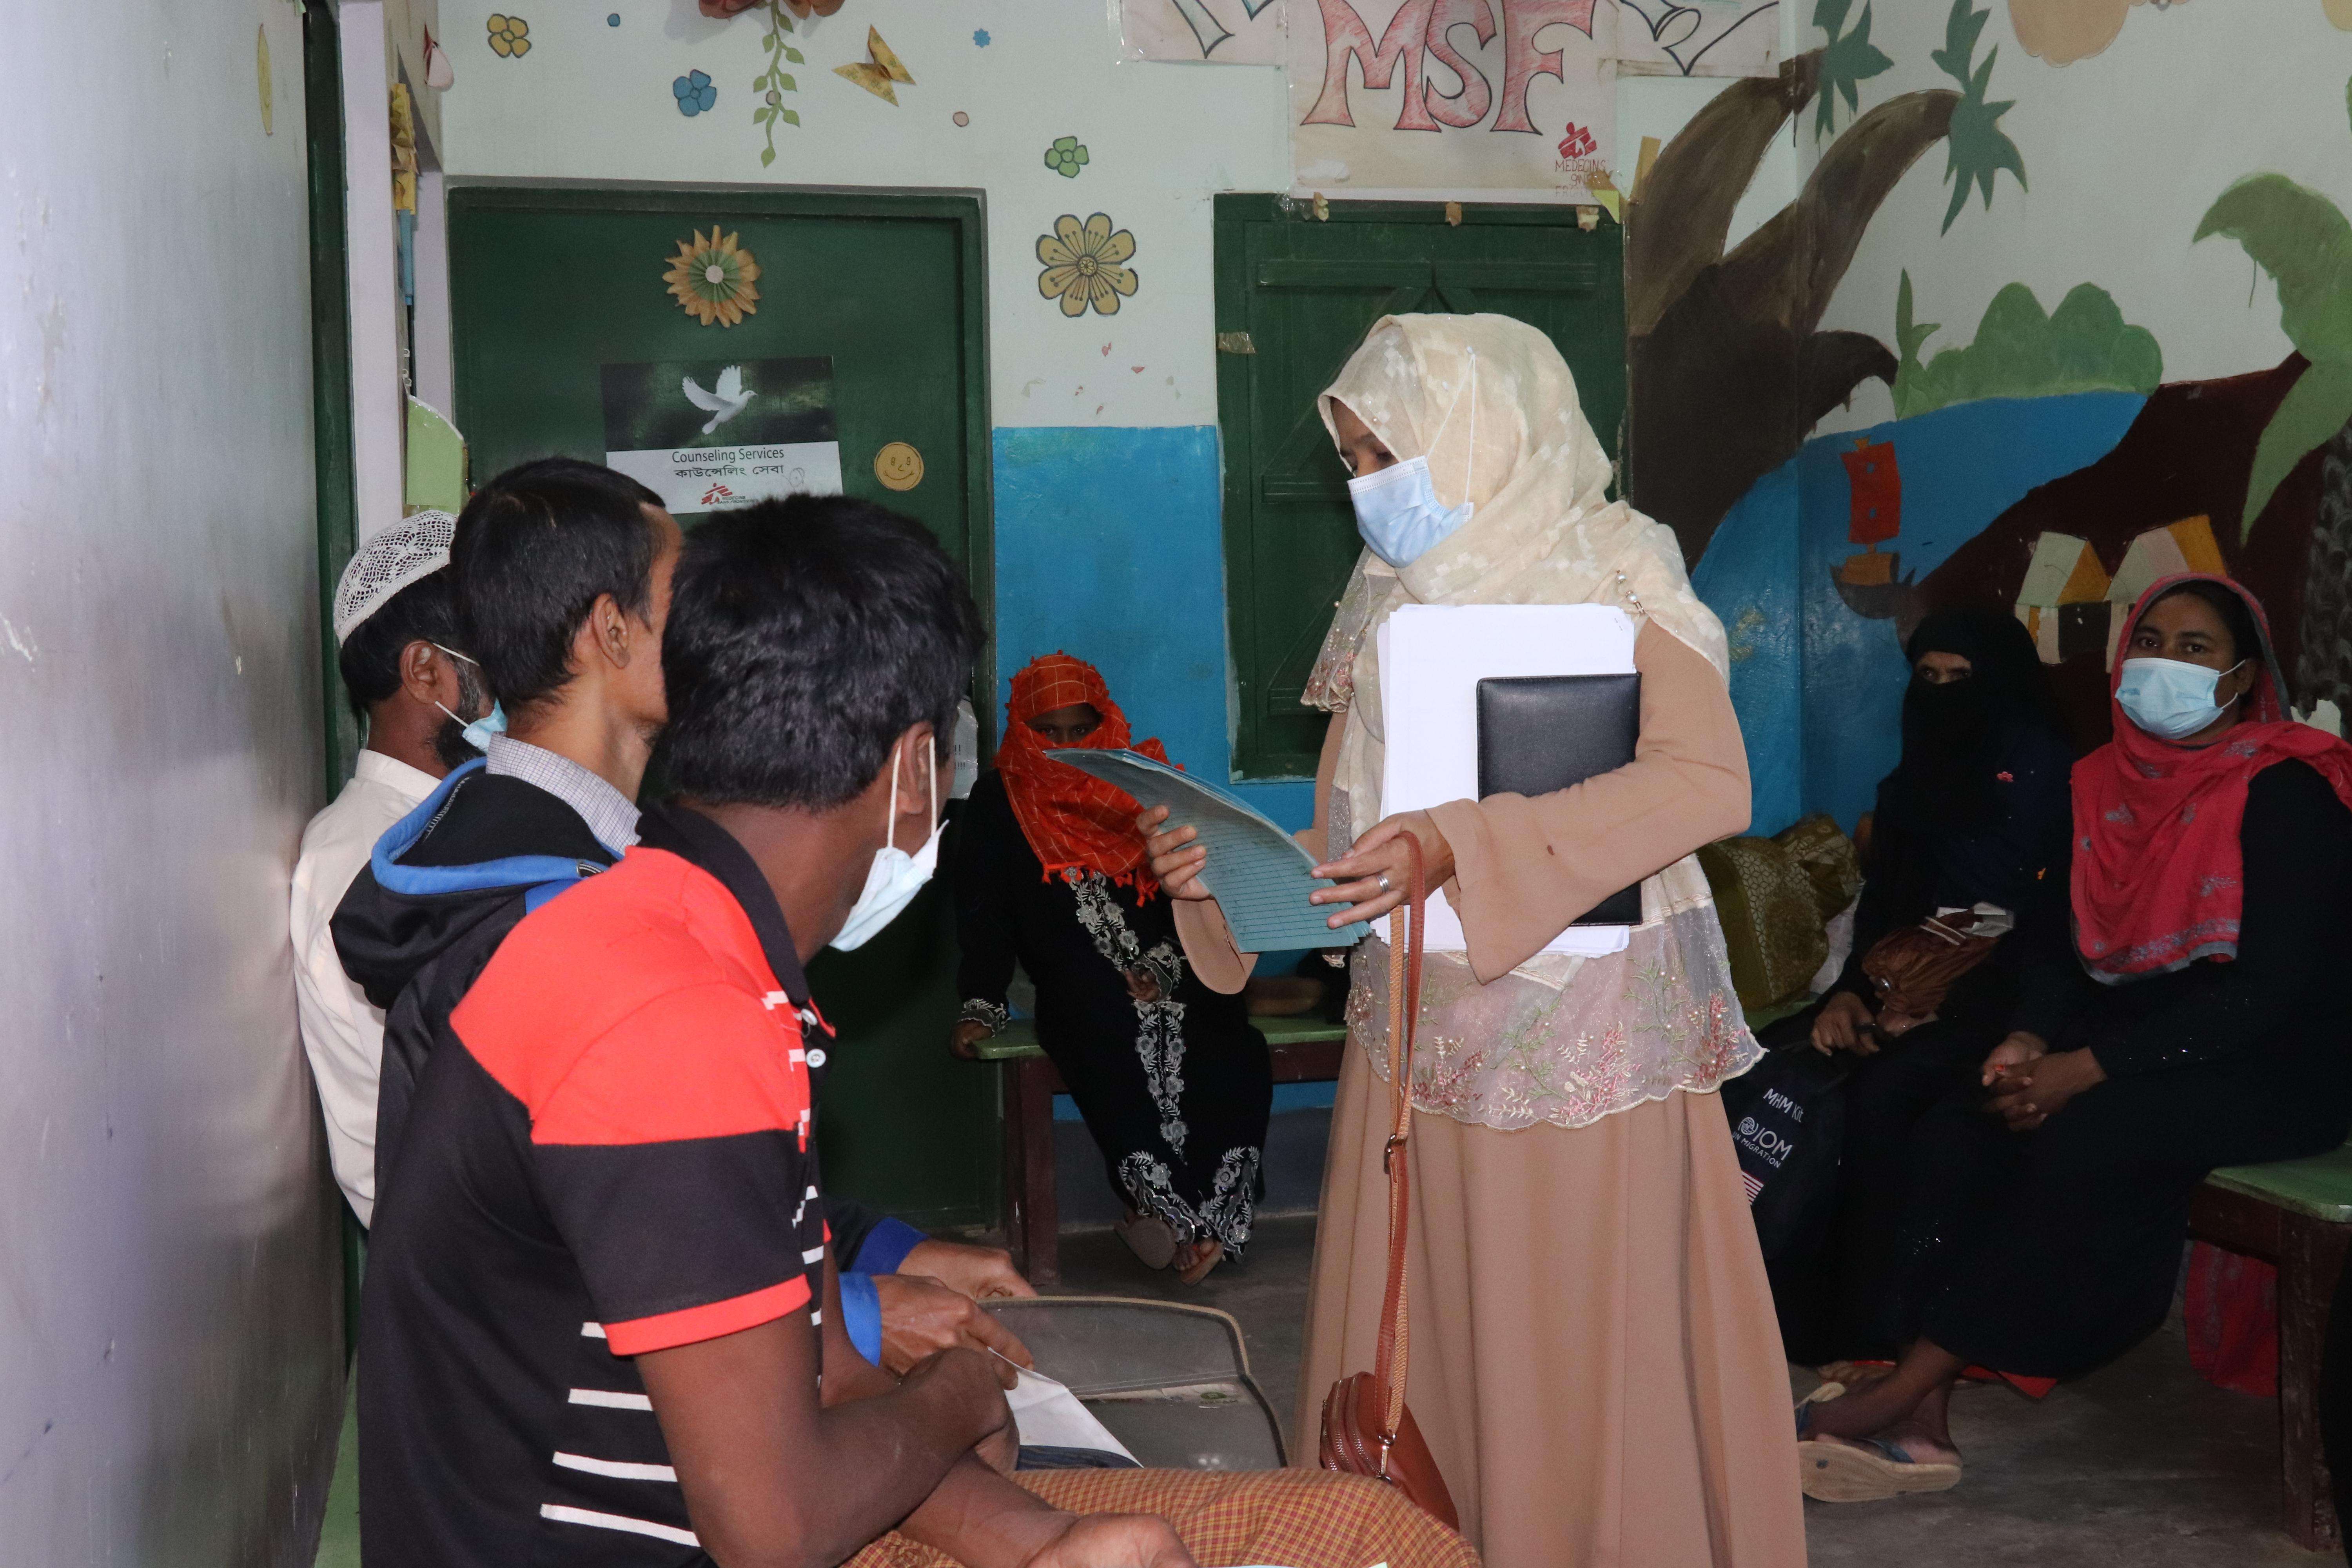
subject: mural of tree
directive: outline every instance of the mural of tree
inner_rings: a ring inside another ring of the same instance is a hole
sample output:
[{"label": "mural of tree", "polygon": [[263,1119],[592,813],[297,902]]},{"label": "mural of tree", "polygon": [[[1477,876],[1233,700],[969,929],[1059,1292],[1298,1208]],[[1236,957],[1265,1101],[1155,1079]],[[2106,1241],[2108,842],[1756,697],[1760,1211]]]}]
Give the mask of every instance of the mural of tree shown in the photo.
[{"label": "mural of tree", "polygon": [[2310,363],[2263,431],[2250,473],[2243,518],[2249,530],[2284,478],[2304,458],[2352,421],[2352,226],[2328,198],[2278,174],[2260,174],[2240,182],[2221,196],[2200,222],[2195,238],[2219,234],[2237,239],[2277,284],[2283,331]]},{"label": "mural of tree", "polygon": [[2311,453],[2323,450],[2320,489],[2308,545],[2294,669],[2296,697],[2307,706],[2325,699],[2352,708],[2352,225],[2329,198],[2277,174],[2242,178],[2221,195],[2200,220],[2194,239],[2218,235],[2237,240],[2277,285],[2282,330],[2306,363],[2263,426],[2253,451],[2241,518],[2242,534],[2250,536],[2282,485]]},{"label": "mural of tree", "polygon": [[1626,255],[1631,411],[1627,444],[1629,495],[1673,530],[1694,564],[1727,510],[1761,478],[1794,455],[1810,428],[1869,377],[1894,382],[1898,362],[1885,344],[1867,333],[1820,331],[1820,321],[1877,208],[1918,157],[1940,142],[1948,147],[1946,179],[1955,186],[1947,229],[1977,188],[1989,205],[1996,175],[2006,168],[2023,184],[2023,159],[1997,122],[2009,104],[1988,100],[1995,51],[1972,58],[1989,11],[1953,0],[1944,47],[1930,57],[1959,87],[1903,93],[1860,114],[1825,149],[1800,196],[1726,254],[1731,216],[1777,133],[1812,103],[1817,140],[1834,131],[1838,100],[1858,110],[1858,84],[1892,68],[1892,61],[1870,42],[1871,5],[1853,15],[1851,0],[1816,0],[1812,23],[1830,36],[1827,45],[1785,62],[1777,79],[1743,79],[1718,95],[1661,152],[1627,214]]},{"label": "mural of tree", "polygon": [[2028,285],[2014,281],[1998,291],[1986,307],[1972,343],[1945,349],[1923,363],[1920,351],[1942,325],[1916,321],[1912,281],[1907,268],[1901,274],[1896,310],[1896,347],[1902,362],[1892,390],[1896,418],[1910,418],[1952,404],[1991,397],[2039,397],[2101,390],[2152,394],[2162,380],[2162,354],[2153,333],[2126,322],[2111,295],[2085,281],[2069,291],[2054,312],[2045,312]]}]

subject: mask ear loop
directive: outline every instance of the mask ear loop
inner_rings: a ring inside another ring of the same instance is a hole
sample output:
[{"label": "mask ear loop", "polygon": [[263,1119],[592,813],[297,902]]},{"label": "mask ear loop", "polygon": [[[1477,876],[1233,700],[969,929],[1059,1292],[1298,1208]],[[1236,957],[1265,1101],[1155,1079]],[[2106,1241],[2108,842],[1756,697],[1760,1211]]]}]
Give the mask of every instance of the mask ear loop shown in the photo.
[{"label": "mask ear loop", "polygon": [[891,791],[886,808],[886,850],[895,849],[895,824],[898,786],[898,766],[903,745],[902,742],[895,743],[890,762],[891,778]]}]

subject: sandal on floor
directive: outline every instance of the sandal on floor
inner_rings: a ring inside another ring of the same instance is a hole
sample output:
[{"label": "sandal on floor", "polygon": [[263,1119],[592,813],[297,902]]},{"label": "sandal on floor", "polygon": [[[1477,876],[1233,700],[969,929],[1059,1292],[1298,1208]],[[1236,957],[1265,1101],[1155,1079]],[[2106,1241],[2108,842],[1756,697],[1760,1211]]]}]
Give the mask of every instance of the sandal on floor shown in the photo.
[{"label": "sandal on floor", "polygon": [[1127,1215],[1114,1225],[1114,1229],[1123,1242],[1147,1268],[1157,1270],[1169,1268],[1178,1247],[1174,1233],[1165,1221],[1151,1214]]},{"label": "sandal on floor", "polygon": [[1955,1462],[1916,1462],[1900,1444],[1883,1439],[1844,1439],[1809,1436],[1811,1405],[1833,1399],[1845,1392],[1842,1384],[1825,1384],[1799,1405],[1795,1413],[1801,1491],[1809,1499],[1833,1503],[1881,1500],[1900,1495],[1951,1489],[1962,1477],[1962,1467]]}]

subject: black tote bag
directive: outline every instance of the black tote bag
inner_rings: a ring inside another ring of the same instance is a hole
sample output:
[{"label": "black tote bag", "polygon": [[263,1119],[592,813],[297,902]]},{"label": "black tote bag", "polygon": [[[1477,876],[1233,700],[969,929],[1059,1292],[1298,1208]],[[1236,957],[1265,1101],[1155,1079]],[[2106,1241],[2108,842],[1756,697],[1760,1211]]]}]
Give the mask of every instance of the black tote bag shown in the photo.
[{"label": "black tote bag", "polygon": [[1821,1242],[1834,1213],[1839,1194],[1845,1080],[1854,1064],[1846,1052],[1825,1056],[1803,1042],[1771,1052],[1746,1075],[1725,1085],[1721,1090],[1762,1253],[1768,1262],[1807,1251]]}]

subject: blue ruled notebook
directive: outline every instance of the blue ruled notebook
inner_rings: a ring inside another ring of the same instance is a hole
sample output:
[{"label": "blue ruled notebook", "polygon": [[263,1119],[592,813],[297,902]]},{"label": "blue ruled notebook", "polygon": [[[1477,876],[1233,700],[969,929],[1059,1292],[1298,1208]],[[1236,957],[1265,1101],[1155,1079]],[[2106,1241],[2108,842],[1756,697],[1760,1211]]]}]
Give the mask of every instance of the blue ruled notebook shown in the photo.
[{"label": "blue ruled notebook", "polygon": [[1352,946],[1365,931],[1361,923],[1329,929],[1327,919],[1353,906],[1307,903],[1309,893],[1334,884],[1311,873],[1315,861],[1288,834],[1237,795],[1131,750],[1055,748],[1045,754],[1105,781],[1136,798],[1145,809],[1166,805],[1171,810],[1167,826],[1192,826],[1209,854],[1200,879],[1217,900],[1240,950],[1249,953]]}]

